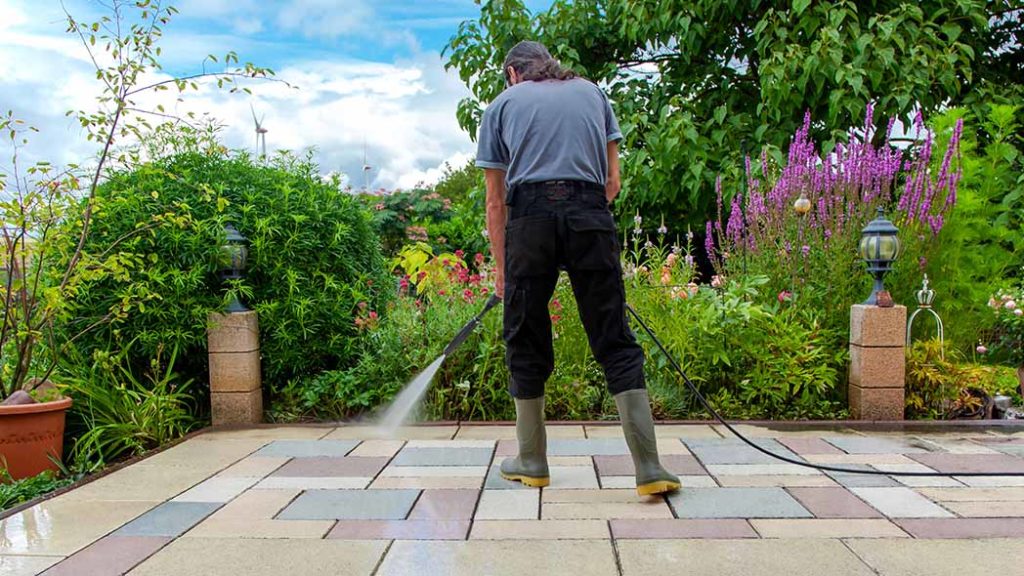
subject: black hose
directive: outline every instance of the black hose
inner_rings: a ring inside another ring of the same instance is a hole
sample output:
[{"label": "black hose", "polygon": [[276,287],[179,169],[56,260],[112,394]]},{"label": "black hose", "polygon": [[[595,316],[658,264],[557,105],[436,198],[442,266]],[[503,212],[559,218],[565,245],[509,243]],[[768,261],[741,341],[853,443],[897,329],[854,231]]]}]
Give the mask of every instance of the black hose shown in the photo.
[{"label": "black hose", "polygon": [[888,472],[880,470],[872,470],[856,469],[814,464],[794,459],[768,450],[756,444],[737,430],[719,414],[691,381],[676,360],[667,350],[651,329],[631,306],[627,304],[626,308],[652,340],[674,369],[683,379],[685,383],[708,412],[734,435],[753,448],[775,459],[788,463],[804,467],[825,471],[845,473],[911,477],[987,477],[1024,477],[1024,472],[971,472],[953,473],[931,472]]}]

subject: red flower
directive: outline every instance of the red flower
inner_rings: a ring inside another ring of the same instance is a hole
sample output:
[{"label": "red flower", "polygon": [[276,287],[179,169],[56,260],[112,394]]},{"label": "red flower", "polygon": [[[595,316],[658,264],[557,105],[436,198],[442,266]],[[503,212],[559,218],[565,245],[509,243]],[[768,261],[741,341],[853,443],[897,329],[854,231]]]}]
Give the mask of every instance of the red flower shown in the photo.
[{"label": "red flower", "polygon": [[479,253],[476,253],[474,257],[475,263],[479,266],[483,264],[484,260],[485,259],[483,254],[478,252]]},{"label": "red flower", "polygon": [[561,311],[563,307],[562,306],[560,302],[557,298],[556,298],[551,301],[551,307],[556,311]]},{"label": "red flower", "polygon": [[454,255],[460,259],[463,259],[465,254],[463,250],[459,249],[455,251]]},{"label": "red flower", "polygon": [[375,320],[379,317],[378,316],[377,312],[371,310],[368,315],[369,320]]}]

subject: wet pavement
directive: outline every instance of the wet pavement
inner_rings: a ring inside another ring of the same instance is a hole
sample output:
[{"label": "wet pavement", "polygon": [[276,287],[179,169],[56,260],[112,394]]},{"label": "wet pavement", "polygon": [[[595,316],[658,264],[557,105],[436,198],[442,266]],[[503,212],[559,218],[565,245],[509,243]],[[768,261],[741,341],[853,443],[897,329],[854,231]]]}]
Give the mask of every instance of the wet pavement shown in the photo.
[{"label": "wet pavement", "polygon": [[954,476],[922,478],[826,473],[770,459],[711,425],[659,425],[659,447],[665,466],[682,477],[684,489],[667,497],[638,497],[633,489],[633,465],[617,425],[548,424],[551,486],[535,490],[501,479],[496,468],[502,457],[516,453],[512,426],[425,426],[400,429],[396,439],[379,439],[369,427],[269,427],[208,432],[0,521],[0,575],[345,575],[679,575],[956,575],[1024,573],[1024,477],[956,477],[967,472],[1024,471],[1024,432],[1010,428],[934,429],[920,434],[827,429],[776,430],[755,426],[740,427],[766,449],[806,462],[881,471],[941,471]]}]

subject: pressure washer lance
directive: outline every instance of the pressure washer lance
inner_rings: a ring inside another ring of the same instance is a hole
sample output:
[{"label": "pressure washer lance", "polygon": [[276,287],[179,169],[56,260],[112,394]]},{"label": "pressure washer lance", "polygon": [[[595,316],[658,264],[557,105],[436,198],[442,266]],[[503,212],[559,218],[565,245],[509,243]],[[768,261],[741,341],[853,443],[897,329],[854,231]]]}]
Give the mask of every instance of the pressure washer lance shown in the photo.
[{"label": "pressure washer lance", "polygon": [[461,329],[443,351],[443,355],[447,357],[466,340],[473,331],[480,323],[485,315],[489,311],[502,301],[495,295],[491,295],[486,302],[484,308]]},{"label": "pressure washer lance", "polygon": [[844,473],[910,477],[1024,477],[1024,472],[971,472],[953,473],[931,472],[889,472],[881,470],[857,469],[813,464],[775,453],[753,442],[737,430],[715,410],[688,377],[676,360],[667,350],[648,325],[631,306],[627,304],[626,308],[667,359],[673,368],[682,378],[687,386],[707,411],[734,435],[745,443],[758,451],[783,462],[817,470]]}]

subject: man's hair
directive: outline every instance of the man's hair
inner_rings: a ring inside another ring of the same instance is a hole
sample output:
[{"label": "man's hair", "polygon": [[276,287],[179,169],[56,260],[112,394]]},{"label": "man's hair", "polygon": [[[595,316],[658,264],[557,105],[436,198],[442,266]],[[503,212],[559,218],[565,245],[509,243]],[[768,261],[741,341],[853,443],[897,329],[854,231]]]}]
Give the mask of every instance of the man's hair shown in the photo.
[{"label": "man's hair", "polygon": [[511,84],[507,68],[512,67],[523,81],[562,80],[567,80],[579,77],[576,73],[564,67],[554,58],[543,44],[533,41],[522,41],[516,45],[508,52],[503,65],[503,73],[507,84]]}]

